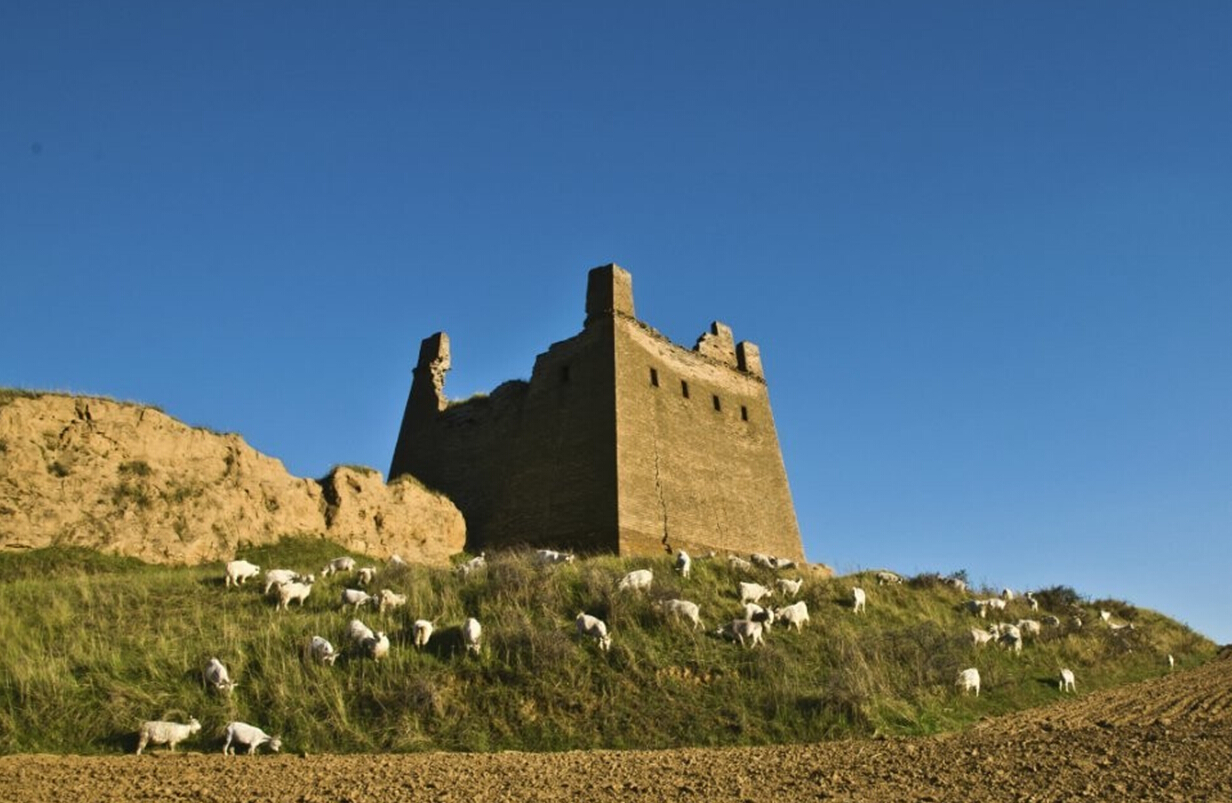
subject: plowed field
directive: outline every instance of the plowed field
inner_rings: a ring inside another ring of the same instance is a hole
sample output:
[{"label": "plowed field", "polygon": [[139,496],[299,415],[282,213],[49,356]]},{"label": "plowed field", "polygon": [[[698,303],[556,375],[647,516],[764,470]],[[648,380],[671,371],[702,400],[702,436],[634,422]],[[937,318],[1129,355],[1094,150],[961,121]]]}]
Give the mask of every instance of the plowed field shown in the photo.
[{"label": "plowed field", "polygon": [[0,756],[0,799],[12,801],[329,801],[599,801],[618,798],[645,801],[981,801],[1232,801],[1232,660],[1216,660],[1202,667],[1123,688],[1082,696],[1045,708],[985,722],[963,733],[931,738],[853,741],[787,747],[620,752],[377,755],[373,756],[264,756],[256,758],[193,754],[100,757]]}]

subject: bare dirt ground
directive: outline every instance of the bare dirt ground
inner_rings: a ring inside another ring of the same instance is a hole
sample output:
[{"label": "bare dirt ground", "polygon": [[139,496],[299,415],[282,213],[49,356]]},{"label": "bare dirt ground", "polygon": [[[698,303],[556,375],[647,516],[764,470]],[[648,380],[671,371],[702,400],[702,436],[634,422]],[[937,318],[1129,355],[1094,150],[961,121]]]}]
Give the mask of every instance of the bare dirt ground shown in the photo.
[{"label": "bare dirt ground", "polygon": [[1232,659],[1127,687],[1083,696],[1048,707],[985,722],[963,733],[930,738],[850,741],[786,747],[619,752],[376,755],[372,756],[263,756],[254,758],[196,754],[96,757],[29,755],[0,757],[0,799],[11,801],[294,801],[574,801],[621,799],[645,801],[1000,801],[1232,801]]}]

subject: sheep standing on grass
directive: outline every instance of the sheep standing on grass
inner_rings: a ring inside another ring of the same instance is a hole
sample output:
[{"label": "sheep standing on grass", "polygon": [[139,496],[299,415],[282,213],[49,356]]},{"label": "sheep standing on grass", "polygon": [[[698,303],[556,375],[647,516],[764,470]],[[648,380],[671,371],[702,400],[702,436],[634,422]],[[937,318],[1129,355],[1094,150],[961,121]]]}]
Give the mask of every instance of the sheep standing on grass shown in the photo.
[{"label": "sheep standing on grass", "polygon": [[891,571],[879,571],[875,574],[879,586],[887,584],[902,584],[903,580],[902,577]]},{"label": "sheep standing on grass", "polygon": [[864,590],[859,587],[853,587],[853,613],[859,614],[861,612],[866,610],[866,595]]},{"label": "sheep standing on grass", "polygon": [[265,572],[265,579],[266,581],[263,594],[269,595],[272,588],[288,583],[308,579],[293,570],[287,569],[270,569]]},{"label": "sheep standing on grass", "polygon": [[378,569],[371,567],[364,567],[358,570],[357,581],[360,586],[367,586],[372,582]]},{"label": "sheep standing on grass", "polygon": [[170,752],[174,752],[175,746],[201,730],[201,726],[196,718],[190,718],[189,722],[185,724],[163,721],[147,721],[143,723],[139,731],[139,739],[135,754],[140,755],[148,743],[159,744],[167,744]]},{"label": "sheep standing on grass", "polygon": [[683,550],[678,550],[676,557],[675,569],[682,577],[686,579],[690,577],[692,560],[688,553]]},{"label": "sheep standing on grass", "polygon": [[356,645],[362,644],[363,641],[375,637],[374,632],[358,619],[353,619],[348,623],[347,632],[348,638]]},{"label": "sheep standing on grass", "polygon": [[345,607],[349,605],[356,611],[362,606],[370,603],[373,599],[367,592],[357,589],[352,589],[348,588],[342,590],[340,597],[342,606]]},{"label": "sheep standing on grass", "polygon": [[576,559],[574,555],[548,549],[540,549],[536,551],[536,562],[546,565],[561,563],[571,564]]},{"label": "sheep standing on grass", "polygon": [[660,601],[656,604],[665,614],[686,619],[693,623],[693,629],[696,630],[703,627],[700,617],[700,609],[697,603],[679,599],[670,599]]},{"label": "sheep standing on grass", "polygon": [[323,637],[314,635],[310,644],[310,653],[315,660],[324,665],[332,665],[336,662],[338,655],[333,645]]},{"label": "sheep standing on grass", "polygon": [[478,556],[472,558],[460,564],[457,568],[458,575],[465,579],[473,572],[485,566],[486,564],[486,557],[484,552],[480,552]]},{"label": "sheep standing on grass", "polygon": [[322,576],[329,576],[337,572],[349,572],[354,570],[356,563],[354,558],[350,557],[341,557],[331,560],[322,570]]},{"label": "sheep standing on grass", "polygon": [[279,600],[276,606],[276,610],[287,610],[291,601],[298,601],[302,609],[305,599],[310,595],[313,586],[312,582],[293,582],[281,585],[277,587]]},{"label": "sheep standing on grass", "polygon": [[754,603],[745,603],[743,607],[743,619],[761,623],[767,631],[771,630],[775,617],[774,612],[772,608],[766,608]]},{"label": "sheep standing on grass", "polygon": [[606,652],[610,650],[611,642],[611,637],[604,622],[596,617],[587,614],[579,611],[575,621],[579,635],[595,639],[600,650]]},{"label": "sheep standing on grass", "polygon": [[421,649],[426,647],[434,631],[434,625],[432,621],[421,619],[415,621],[412,626],[412,642],[414,647]]},{"label": "sheep standing on grass", "polygon": [[1075,679],[1074,673],[1068,668],[1063,668],[1060,673],[1059,690],[1063,693],[1067,691],[1076,694]]},{"label": "sheep standing on grass", "polygon": [[804,579],[800,578],[793,580],[785,578],[780,578],[775,581],[776,589],[785,596],[789,596],[794,599],[798,594],[802,587]]},{"label": "sheep standing on grass", "polygon": [[207,662],[202,675],[207,685],[222,693],[230,693],[237,684],[229,677],[228,671],[223,663],[215,657],[211,657]]},{"label": "sheep standing on grass", "polygon": [[786,621],[789,631],[793,625],[799,633],[802,631],[803,625],[809,621],[809,615],[805,601],[801,600],[793,604],[774,611],[774,619],[777,621]]},{"label": "sheep standing on grass", "polygon": [[623,577],[617,585],[616,590],[619,591],[629,590],[644,591],[650,588],[653,581],[653,572],[649,569],[638,569],[630,572]]},{"label": "sheep standing on grass", "polygon": [[482,626],[475,618],[471,617],[465,620],[462,629],[462,635],[466,650],[479,656],[481,649]]},{"label": "sheep standing on grass", "polygon": [[726,629],[739,643],[742,647],[746,646],[746,639],[750,640],[747,648],[752,649],[759,643],[764,645],[764,629],[762,623],[745,620],[733,620]]},{"label": "sheep standing on grass", "polygon": [[245,560],[234,560],[227,563],[225,567],[225,587],[239,586],[243,584],[246,579],[259,576],[260,572],[260,567]]},{"label": "sheep standing on grass", "polygon": [[955,684],[964,695],[967,691],[974,690],[975,696],[979,697],[980,689],[980,675],[977,668],[968,668],[961,671],[958,675]]},{"label": "sheep standing on grass", "polygon": [[267,744],[272,752],[279,752],[281,747],[281,739],[277,736],[270,736],[261,729],[243,722],[236,721],[228,724],[226,728],[226,739],[223,750],[224,755],[232,755],[236,754],[232,744],[247,745],[249,755],[253,755],[262,744]]},{"label": "sheep standing on grass", "polygon": [[390,648],[390,642],[385,632],[378,631],[373,636],[363,639],[360,646],[363,651],[373,660],[378,661],[388,656]]},{"label": "sheep standing on grass", "polygon": [[383,615],[386,611],[405,606],[407,601],[406,594],[398,594],[389,589],[382,589],[378,598],[378,612]]},{"label": "sheep standing on grass", "polygon": [[759,583],[741,582],[738,585],[739,600],[741,604],[750,603],[757,603],[764,597],[771,595],[772,591]]}]

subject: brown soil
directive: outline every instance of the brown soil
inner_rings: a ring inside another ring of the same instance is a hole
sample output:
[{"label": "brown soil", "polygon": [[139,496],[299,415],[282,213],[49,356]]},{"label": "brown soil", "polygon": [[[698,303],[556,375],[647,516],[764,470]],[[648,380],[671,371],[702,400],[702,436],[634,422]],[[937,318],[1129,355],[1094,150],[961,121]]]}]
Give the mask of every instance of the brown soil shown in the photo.
[{"label": "brown soil", "polygon": [[112,801],[581,801],[614,799],[775,801],[1056,801],[1082,799],[1126,801],[1232,801],[1232,660],[1216,660],[1201,668],[983,723],[966,732],[933,738],[853,741],[787,747],[547,754],[440,754],[232,758],[199,754],[108,757],[12,756],[0,758],[0,785],[5,800],[56,803],[67,800]]}]

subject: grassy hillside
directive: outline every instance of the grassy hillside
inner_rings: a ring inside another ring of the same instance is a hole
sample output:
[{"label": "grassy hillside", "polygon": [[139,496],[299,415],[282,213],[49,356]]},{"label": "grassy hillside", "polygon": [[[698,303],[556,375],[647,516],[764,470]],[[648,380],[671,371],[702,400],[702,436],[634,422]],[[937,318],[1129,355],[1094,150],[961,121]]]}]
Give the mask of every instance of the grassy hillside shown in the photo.
[{"label": "grassy hillside", "polygon": [[[278,613],[254,580],[239,589],[224,589],[221,564],[174,569],[72,549],[0,555],[0,752],[131,752],[142,719],[197,716],[205,728],[184,747],[217,751],[225,722],[241,719],[282,735],[287,750],[311,752],[611,748],[777,743],[871,734],[922,734],[958,728],[980,718],[1055,700],[1058,668],[1074,668],[1080,693],[1166,672],[1169,652],[1185,667],[1212,656],[1214,644],[1157,613],[1110,601],[1077,601],[1086,627],[1048,628],[1017,657],[1005,650],[973,647],[969,628],[986,624],[961,609],[968,595],[924,577],[903,585],[878,587],[872,574],[806,582],[802,594],[812,619],[801,635],[776,625],[763,648],[744,650],[712,632],[737,614],[736,583],[745,578],[771,582],[770,570],[744,575],[720,560],[696,561],[689,581],[672,574],[669,559],[603,557],[552,567],[536,567],[525,552],[489,556],[489,566],[465,579],[448,570],[409,566],[383,568],[373,585],[408,594],[407,608],[382,616],[366,608],[358,618],[391,634],[392,654],[381,664],[347,653],[332,667],[315,665],[304,655],[311,636],[322,635],[346,652],[345,628],[353,613],[339,609],[339,592],[354,583],[353,575],[320,578],[305,608]],[[315,571],[343,551],[319,539],[295,539],[240,554],[263,567]],[[615,641],[608,655],[576,636],[572,619],[580,609],[607,620]],[[663,617],[650,601],[676,596],[700,603],[705,631]],[[199,672],[211,655],[222,659],[240,685],[229,698],[204,689]],[[653,567],[656,579],[650,595],[617,594],[613,587],[625,571]],[[460,623],[469,615],[484,623],[484,650],[477,659],[462,650]],[[959,669],[979,667],[985,689],[979,698],[957,696],[952,682]],[[422,654],[409,646],[410,623],[417,618],[433,618],[439,628]],[[1071,617],[1068,588],[1042,597],[1065,622]],[[1097,620],[1100,606],[1136,627],[1116,635]],[[867,615],[852,614],[849,589],[858,583],[869,593]],[[1033,616],[1022,602],[1011,604],[1007,619]]]}]

